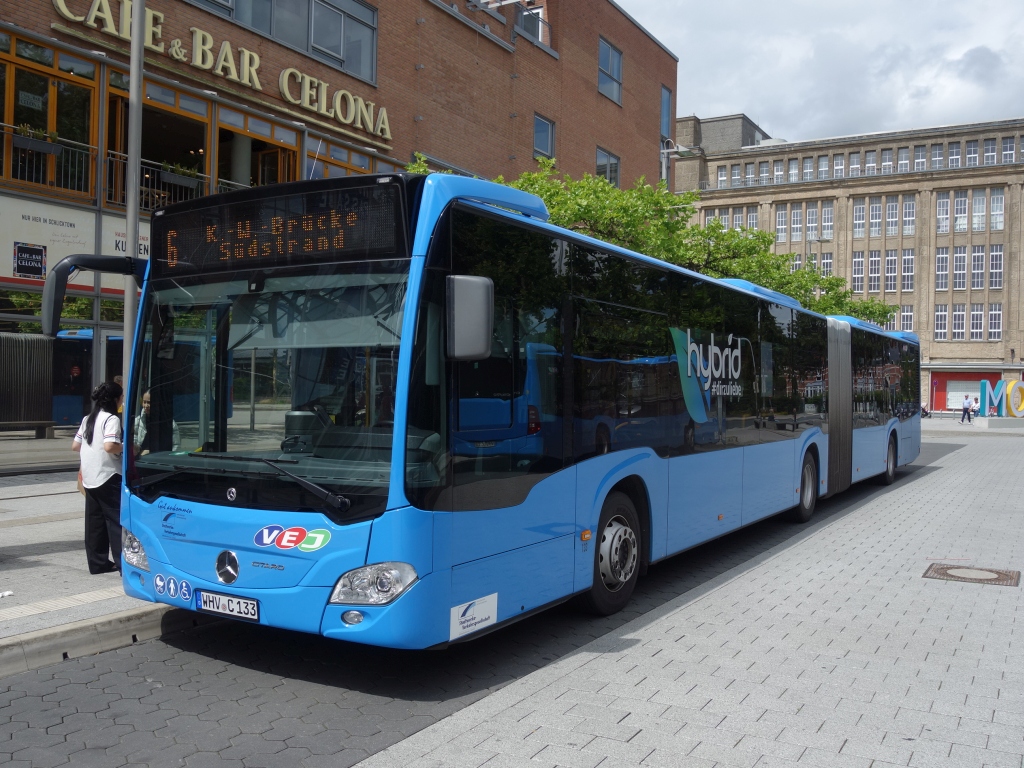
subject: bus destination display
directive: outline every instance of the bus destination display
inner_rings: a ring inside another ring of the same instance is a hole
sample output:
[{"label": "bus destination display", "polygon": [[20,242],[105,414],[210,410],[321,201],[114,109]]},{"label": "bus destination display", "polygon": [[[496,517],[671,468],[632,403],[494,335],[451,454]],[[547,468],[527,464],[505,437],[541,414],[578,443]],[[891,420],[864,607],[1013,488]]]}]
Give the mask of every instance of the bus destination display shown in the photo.
[{"label": "bus destination display", "polygon": [[378,185],[373,187],[337,189],[268,198],[154,217],[154,267],[163,276],[229,269],[246,269],[259,266],[281,266],[323,261],[399,257],[401,217],[398,188],[394,185]]}]

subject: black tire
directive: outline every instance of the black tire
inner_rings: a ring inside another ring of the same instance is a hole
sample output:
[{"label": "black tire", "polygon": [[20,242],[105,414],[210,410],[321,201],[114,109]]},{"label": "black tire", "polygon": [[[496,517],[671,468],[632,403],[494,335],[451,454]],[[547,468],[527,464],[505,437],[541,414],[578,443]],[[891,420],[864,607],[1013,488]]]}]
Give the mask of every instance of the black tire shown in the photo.
[{"label": "black tire", "polygon": [[885,472],[879,478],[880,483],[887,486],[895,483],[898,457],[897,446],[895,436],[891,436],[887,445],[886,464]]},{"label": "black tire", "polygon": [[611,442],[609,432],[607,427],[603,425],[598,425],[595,435],[595,454],[602,455],[608,454],[611,450]]},{"label": "black tire", "polygon": [[603,616],[611,615],[623,609],[628,603],[634,590],[640,569],[640,531],[639,520],[634,504],[628,496],[620,492],[612,492],[607,498],[603,506],[598,527],[593,538],[594,552],[594,582],[590,591],[580,596],[581,606],[588,611]]},{"label": "black tire", "polygon": [[788,514],[790,521],[797,523],[805,523],[810,520],[814,512],[818,495],[818,485],[819,481],[817,463],[813,455],[809,452],[804,455],[800,476],[801,482],[798,505],[791,509]]}]

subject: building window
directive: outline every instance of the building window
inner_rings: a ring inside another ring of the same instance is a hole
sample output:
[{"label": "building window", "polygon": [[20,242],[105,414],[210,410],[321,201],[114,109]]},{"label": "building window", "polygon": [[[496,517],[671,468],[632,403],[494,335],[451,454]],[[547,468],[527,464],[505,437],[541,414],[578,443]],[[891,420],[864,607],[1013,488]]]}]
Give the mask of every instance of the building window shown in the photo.
[{"label": "building window", "polygon": [[726,188],[728,179],[728,170],[727,166],[717,166],[717,172],[718,188]]},{"label": "building window", "polygon": [[1001,340],[1002,332],[1002,303],[993,303],[989,305],[989,333],[988,337],[990,341],[997,341]]},{"label": "building window", "polygon": [[873,237],[881,235],[881,230],[882,208],[881,197],[871,197],[869,204],[869,236]]},{"label": "building window", "polygon": [[670,88],[662,85],[661,92],[661,137],[663,141],[671,138],[672,128],[672,113],[671,109],[672,97],[672,92]]},{"label": "building window", "polygon": [[1015,162],[1015,137],[1002,138],[1002,164],[1011,164]]},{"label": "building window", "polygon": [[844,155],[838,154],[833,157],[833,177],[839,179],[844,177]]},{"label": "building window", "polygon": [[599,38],[599,61],[598,88],[599,92],[618,104],[621,104],[622,58],[621,52],[602,38]]},{"label": "building window", "polygon": [[875,175],[877,171],[877,161],[876,163],[877,154],[877,150],[869,150],[865,152],[865,175]]},{"label": "building window", "polygon": [[791,272],[799,271],[802,267],[802,254],[798,252],[794,252],[791,264]]},{"label": "building window", "polygon": [[741,186],[741,168],[740,164],[733,164],[731,167],[731,187],[736,188]]},{"label": "building window", "polygon": [[914,290],[915,263],[915,254],[914,249],[903,249],[902,254],[902,273],[901,290],[905,292],[909,292]]},{"label": "building window", "polygon": [[980,303],[971,303],[970,330],[970,340],[975,341],[980,341],[984,339],[984,304]]},{"label": "building window", "polygon": [[984,289],[985,285],[985,245],[973,245],[971,256],[971,290]]},{"label": "building window", "polygon": [[1002,289],[1003,285],[1003,245],[992,245],[990,248],[989,273],[990,280],[989,285],[990,289]]},{"label": "building window", "polygon": [[915,235],[916,207],[916,199],[914,195],[904,195],[903,202],[903,235]]},{"label": "building window", "polygon": [[760,184],[765,185],[769,184],[769,164],[766,160],[759,163],[759,172]]},{"label": "building window", "polygon": [[868,273],[868,292],[879,292],[881,283],[881,250],[869,250]]},{"label": "building window", "polygon": [[758,229],[758,210],[756,206],[747,207],[747,227],[750,229]]},{"label": "building window", "polygon": [[952,309],[952,325],[951,340],[965,340],[966,304],[953,304]]},{"label": "building window", "polygon": [[832,252],[823,252],[821,255],[821,274],[826,277],[831,276],[833,272],[833,256]]},{"label": "building window", "polygon": [[829,179],[829,159],[827,155],[818,157],[818,179]]},{"label": "building window", "polygon": [[733,228],[738,230],[742,228],[744,224],[744,208],[734,208],[732,212],[733,216]]},{"label": "building window", "polygon": [[950,169],[959,168],[961,159],[960,148],[960,142],[950,142],[948,146],[948,166]]},{"label": "building window", "polygon": [[955,246],[953,256],[953,290],[966,290],[966,285],[967,257],[966,250],[966,246]]},{"label": "building window", "polygon": [[705,212],[705,226],[709,226],[712,222],[716,220],[716,213],[715,209],[706,209]]},{"label": "building window", "polygon": [[371,82],[376,80],[377,10],[354,0],[333,0],[326,2],[315,0],[238,0],[233,3],[215,1],[204,6],[215,12],[226,15],[238,23],[258,31],[290,46],[309,53],[336,66],[347,73]]},{"label": "building window", "polygon": [[1002,188],[994,188],[990,190],[990,231],[1002,231],[1004,227],[1004,193]]},{"label": "building window", "polygon": [[926,145],[916,145],[914,148],[914,171],[922,171],[926,170]]},{"label": "building window", "polygon": [[534,125],[534,157],[543,156],[549,158],[554,157],[555,139],[555,126],[554,122],[535,114]]},{"label": "building window", "polygon": [[[615,187],[619,187],[619,178],[620,158],[598,146],[596,154],[596,175],[605,178]],[[721,170],[724,171],[724,165]]]},{"label": "building window", "polygon": [[865,234],[865,207],[864,198],[858,198],[854,200],[853,213],[853,238],[862,238]]},{"label": "building window", "polygon": [[982,232],[985,230],[986,218],[986,190],[976,190],[972,190],[972,231],[977,232]]},{"label": "building window", "polygon": [[788,162],[788,180],[790,183],[799,181],[798,159],[790,159]]},{"label": "building window", "polygon": [[966,167],[973,167],[978,166],[979,162],[979,144],[977,140],[966,141]]},{"label": "building window", "polygon": [[821,237],[825,240],[831,240],[833,237],[833,211],[834,205],[833,201],[826,201],[822,202],[821,221],[822,232]]},{"label": "building window", "polygon": [[801,204],[793,204],[791,211],[791,220],[792,224],[791,233],[791,242],[797,242],[802,240],[803,224],[803,209]]},{"label": "building window", "polygon": [[901,305],[900,314],[900,330],[906,332],[911,332],[914,330],[913,325],[913,319],[914,309],[913,305]]},{"label": "building window", "polygon": [[816,202],[814,203],[807,203],[806,209],[807,241],[818,241],[818,206]]},{"label": "building window", "polygon": [[909,172],[909,148],[899,148],[897,154],[897,173],[905,173]]},{"label": "building window", "polygon": [[937,229],[937,233],[944,234],[949,232],[949,192],[941,192],[937,194],[936,201]]},{"label": "building window", "polygon": [[898,196],[887,196],[886,201],[886,236],[897,236],[899,233],[899,200]]},{"label": "building window", "polygon": [[788,213],[786,204],[776,206],[776,242],[786,242],[787,238],[787,227]]},{"label": "building window", "polygon": [[984,154],[983,161],[984,165],[992,165],[996,164],[996,139],[984,139]]},{"label": "building window", "polygon": [[781,184],[784,180],[784,165],[782,160],[775,160],[773,165],[774,181],[775,184]]},{"label": "building window", "polygon": [[851,152],[849,155],[849,175],[852,177],[858,177],[861,175],[860,154],[859,152]]},{"label": "building window", "polygon": [[940,340],[945,341],[947,338],[948,304],[935,305],[934,336],[935,340]]},{"label": "building window", "polygon": [[756,177],[755,174],[755,163],[746,163],[744,169],[744,177],[746,186],[754,186]]},{"label": "building window", "polygon": [[949,273],[949,251],[948,247],[944,247],[936,249],[936,271],[935,290],[948,290],[949,285],[948,281]]},{"label": "building window", "polygon": [[897,287],[897,278],[898,258],[896,249],[888,249],[886,252],[885,269],[885,292],[895,292]]},{"label": "building window", "polygon": [[807,157],[803,159],[803,180],[813,180],[814,176],[813,163],[813,157]]},{"label": "building window", "polygon": [[932,170],[942,169],[944,167],[943,144],[932,144],[932,155],[931,166]]},{"label": "building window", "polygon": [[851,288],[854,293],[864,293],[864,251],[854,251],[852,254],[852,281]]},{"label": "building window", "polygon": [[896,331],[897,329],[898,317],[899,313],[898,309],[894,308],[893,313],[883,326],[885,331]]},{"label": "building window", "polygon": [[967,232],[967,213],[968,207],[967,194],[966,190],[954,191],[954,232]]},{"label": "building window", "polygon": [[882,174],[891,174],[893,171],[893,149],[882,149],[882,157],[881,170]]},{"label": "building window", "polygon": [[728,208],[719,208],[718,211],[718,219],[721,221],[723,230],[728,230],[730,227],[730,212]]}]

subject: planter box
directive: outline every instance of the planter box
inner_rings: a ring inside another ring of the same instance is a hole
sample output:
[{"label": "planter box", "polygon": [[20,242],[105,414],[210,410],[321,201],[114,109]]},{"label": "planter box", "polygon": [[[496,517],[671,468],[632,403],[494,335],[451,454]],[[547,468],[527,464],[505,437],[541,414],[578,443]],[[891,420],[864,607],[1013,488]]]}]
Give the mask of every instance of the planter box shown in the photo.
[{"label": "planter box", "polygon": [[27,150],[57,156],[62,155],[63,146],[59,144],[51,142],[47,140],[28,137],[15,134],[12,138],[14,148]]},{"label": "planter box", "polygon": [[191,189],[196,189],[203,180],[201,178],[188,176],[168,171],[160,171],[160,182],[164,184],[170,184]]}]

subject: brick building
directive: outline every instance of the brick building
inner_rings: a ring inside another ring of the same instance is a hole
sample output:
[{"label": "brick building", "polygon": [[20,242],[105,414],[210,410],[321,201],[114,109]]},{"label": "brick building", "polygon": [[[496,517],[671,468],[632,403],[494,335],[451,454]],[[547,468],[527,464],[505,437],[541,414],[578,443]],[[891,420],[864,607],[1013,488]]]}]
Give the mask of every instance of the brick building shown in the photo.
[{"label": "brick building", "polygon": [[771,138],[744,114],[704,120],[692,116],[676,120],[676,142],[696,151],[675,164],[675,190],[701,189],[698,211],[703,223],[717,217],[728,227],[752,227],[775,233],[775,252],[793,254],[794,268],[813,265],[844,277],[856,297],[874,296],[898,308],[890,327],[917,332],[922,344],[922,400],[932,408],[958,410],[964,395],[978,396],[979,380],[1023,379],[1024,327],[1020,301],[1021,189],[1024,178],[1021,150],[1024,120],[1012,120],[794,142]]},{"label": "brick building", "polygon": [[[677,58],[611,0],[452,0],[395,0],[149,0],[146,5],[147,44],[140,199],[144,214],[162,205],[219,191],[304,178],[390,171],[403,166],[419,151],[435,166],[488,177],[512,177],[535,167],[536,155],[557,156],[560,169],[575,176],[594,171],[627,186],[639,177],[658,178],[660,149],[672,126]],[[74,252],[120,253],[125,249],[126,161],[129,16],[127,0],[57,0],[20,3],[4,0],[0,26],[0,250],[14,255],[0,260],[0,331],[36,331],[41,290],[47,267]],[[122,321],[121,280],[78,274],[64,315],[67,326],[104,337],[104,344],[89,345],[78,365],[87,384],[121,372],[115,337]],[[143,222],[141,252],[148,251],[148,223]]]}]

